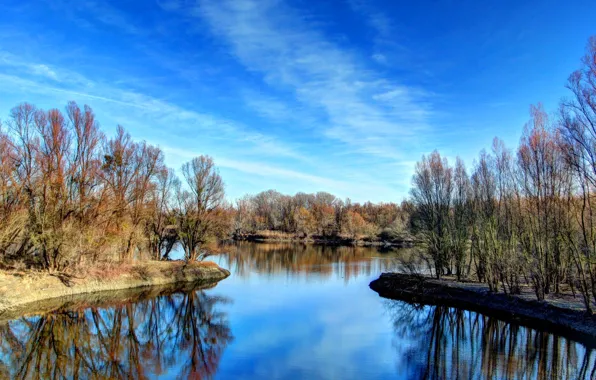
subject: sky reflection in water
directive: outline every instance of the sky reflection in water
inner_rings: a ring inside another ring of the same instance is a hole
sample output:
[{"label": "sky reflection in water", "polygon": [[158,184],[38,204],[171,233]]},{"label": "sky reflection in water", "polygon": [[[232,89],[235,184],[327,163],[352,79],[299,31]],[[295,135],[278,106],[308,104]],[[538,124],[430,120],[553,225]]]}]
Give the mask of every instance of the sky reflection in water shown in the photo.
[{"label": "sky reflection in water", "polygon": [[384,300],[368,288],[368,283],[381,272],[390,268],[396,253],[385,253],[369,248],[337,248],[274,244],[242,244],[230,248],[230,253],[213,259],[231,270],[232,275],[212,289],[163,294],[138,295],[134,302],[19,319],[0,326],[0,378],[91,378],[95,376],[101,378],[205,378],[238,379],[287,378],[360,379],[364,378],[443,379],[457,378],[496,379],[552,378],[589,379],[596,373],[596,352],[567,339],[506,323],[476,313],[441,307],[417,307],[397,301]]}]

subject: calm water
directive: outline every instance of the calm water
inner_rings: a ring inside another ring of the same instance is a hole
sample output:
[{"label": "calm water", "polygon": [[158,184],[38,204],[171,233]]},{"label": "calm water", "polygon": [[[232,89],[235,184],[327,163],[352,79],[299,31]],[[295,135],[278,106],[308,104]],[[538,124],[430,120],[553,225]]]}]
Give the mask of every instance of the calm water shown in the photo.
[{"label": "calm water", "polygon": [[223,266],[231,269],[232,275],[211,289],[160,295],[138,295],[136,301],[20,319],[0,326],[0,378],[183,378],[260,379],[266,378],[343,379],[389,378],[410,379],[521,379],[529,378],[580,379],[595,378],[596,352],[568,339],[510,324],[472,312],[440,307],[417,307],[401,302],[382,299],[368,288],[368,283],[384,270],[390,269],[395,253],[385,253],[366,248],[328,248],[297,245],[243,244],[229,249],[232,253],[214,258]]}]

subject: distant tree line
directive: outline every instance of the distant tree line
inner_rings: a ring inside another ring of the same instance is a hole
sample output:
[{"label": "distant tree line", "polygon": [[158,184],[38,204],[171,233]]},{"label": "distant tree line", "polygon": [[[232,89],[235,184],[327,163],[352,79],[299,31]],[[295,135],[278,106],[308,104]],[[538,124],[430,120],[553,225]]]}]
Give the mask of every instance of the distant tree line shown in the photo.
[{"label": "distant tree line", "polygon": [[172,169],[165,167],[163,152],[156,146],[134,140],[119,126],[114,137],[108,138],[102,134],[91,108],[70,102],[64,112],[57,109],[43,110],[27,103],[21,104],[12,109],[8,121],[0,126],[0,263],[17,261],[52,271],[59,271],[71,266],[101,260],[166,259],[173,246],[178,243],[183,247],[187,261],[199,259],[205,254],[204,246],[210,241],[228,233],[230,227],[231,211],[224,201],[224,185],[212,159],[201,155],[182,166],[183,181],[179,180]]},{"label": "distant tree line", "polygon": [[290,234],[296,237],[305,238],[313,235],[326,238],[343,237],[347,239],[369,238],[374,239],[380,238],[388,240],[403,238],[408,229],[409,218],[407,201],[401,205],[393,203],[353,203],[348,199],[344,201],[327,192],[319,192],[314,194],[300,193],[293,195],[284,195],[274,190],[269,190],[253,195],[248,195],[236,201],[236,216],[234,220],[234,233],[238,236],[255,234],[261,231],[272,231]]},{"label": "distant tree line", "polygon": [[531,119],[526,125],[517,150],[513,151],[506,148],[501,140],[495,138],[491,151],[482,151],[469,174],[459,157],[453,166],[436,151],[422,159],[416,166],[410,198],[415,208],[411,218],[413,232],[421,236],[425,246],[424,257],[436,277],[454,274],[458,279],[470,276],[487,283],[492,291],[502,290],[507,293],[519,293],[521,284],[531,284],[538,300],[543,300],[546,294],[560,292],[560,284],[567,284],[581,293],[587,312],[592,313],[592,304],[596,297],[596,38],[591,38],[582,67],[570,76],[567,86],[571,93],[570,98],[563,100],[557,113],[550,118],[540,105],[531,107]]}]

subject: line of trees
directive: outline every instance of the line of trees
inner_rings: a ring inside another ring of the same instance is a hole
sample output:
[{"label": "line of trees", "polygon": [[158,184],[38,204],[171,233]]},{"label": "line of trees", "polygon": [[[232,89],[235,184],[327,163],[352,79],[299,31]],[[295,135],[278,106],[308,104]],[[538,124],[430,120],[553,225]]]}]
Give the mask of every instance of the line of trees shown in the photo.
[{"label": "line of trees", "polygon": [[567,86],[573,96],[562,101],[555,117],[549,118],[541,105],[531,107],[531,119],[526,125],[518,148],[514,153],[505,147],[502,141],[495,138],[491,152],[482,151],[469,175],[462,161],[458,158],[453,166],[436,151],[422,159],[416,166],[411,194],[414,211],[412,215],[412,227],[425,243],[425,258],[435,276],[455,274],[458,279],[472,275],[484,282],[494,291],[501,289],[508,293],[519,293],[521,284],[531,284],[538,300],[543,300],[546,294],[560,291],[560,285],[565,283],[580,291],[587,311],[592,314],[592,303],[596,297],[596,37],[590,39],[582,68],[571,75]]},{"label": "line of trees", "polygon": [[196,157],[182,167],[183,181],[179,180],[172,169],[165,167],[163,152],[156,146],[134,140],[119,125],[116,135],[110,138],[102,135],[92,109],[70,102],[64,112],[57,109],[43,110],[24,102],[11,110],[9,120],[0,127],[0,262],[22,262],[51,271],[60,271],[74,265],[102,260],[129,260],[133,258],[166,259],[174,245],[180,242],[187,260],[201,259],[205,254],[204,244],[228,232],[231,221],[231,211],[224,201],[224,185],[212,159],[207,156]]},{"label": "line of trees", "polygon": [[344,201],[327,192],[319,192],[314,194],[300,193],[293,195],[284,195],[274,190],[269,190],[253,195],[247,195],[236,202],[236,215],[234,225],[234,233],[238,236],[256,234],[260,231],[279,232],[303,238],[308,236],[331,237],[342,237],[350,239],[367,238],[380,238],[388,240],[402,237],[407,230],[409,219],[408,209],[409,205],[406,201],[400,205],[393,203],[385,203],[375,204],[368,202],[363,204],[353,203],[348,199]]}]

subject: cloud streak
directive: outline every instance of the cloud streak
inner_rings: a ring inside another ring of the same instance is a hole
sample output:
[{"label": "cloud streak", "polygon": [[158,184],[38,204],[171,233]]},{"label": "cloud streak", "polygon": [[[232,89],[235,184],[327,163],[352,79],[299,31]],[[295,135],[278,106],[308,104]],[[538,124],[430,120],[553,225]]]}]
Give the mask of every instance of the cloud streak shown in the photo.
[{"label": "cloud streak", "polygon": [[[266,83],[279,89],[292,91],[299,101],[309,106],[312,113],[322,113],[327,121],[324,131],[325,136],[346,144],[358,152],[396,159],[401,158],[400,148],[412,143],[420,131],[429,129],[429,121],[432,110],[425,92],[416,87],[394,82],[371,70],[360,57],[339,47],[306,22],[302,14],[278,1],[266,0],[255,1],[251,0],[224,1],[202,0],[195,12],[208,24],[215,35],[224,39],[230,46],[237,57],[249,70],[261,73]],[[373,98],[380,87],[399,88],[401,92],[394,92],[392,107]]]}]

